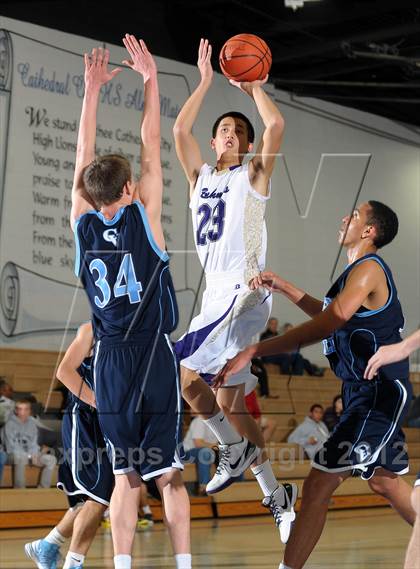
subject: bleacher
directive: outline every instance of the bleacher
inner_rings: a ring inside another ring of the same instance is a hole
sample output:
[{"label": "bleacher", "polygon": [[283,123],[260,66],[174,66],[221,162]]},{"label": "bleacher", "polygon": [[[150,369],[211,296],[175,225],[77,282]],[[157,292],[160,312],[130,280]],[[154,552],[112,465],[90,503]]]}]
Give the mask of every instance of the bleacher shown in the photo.
[{"label": "bleacher", "polygon": [[[340,392],[341,384],[328,370],[322,378],[305,376],[288,377],[279,375],[276,366],[268,366],[271,395],[277,395],[279,399],[260,399],[262,412],[276,420],[277,427],[268,450],[276,475],[280,481],[295,481],[300,489],[310,469],[310,463],[303,455],[298,446],[285,443],[289,434],[303,419],[313,403],[319,403],[326,407],[330,405],[334,396]],[[3,480],[3,488],[0,494],[0,528],[27,527],[41,527],[55,524],[63,514],[67,506],[64,494],[54,489],[39,489],[34,487],[38,484],[39,468],[27,467],[28,488],[24,490],[13,489],[11,467],[6,465]],[[56,390],[58,383],[53,377],[58,361],[58,354],[54,352],[10,349],[0,349],[0,375],[4,375],[16,392],[31,392],[40,401],[47,404],[47,411],[53,412],[61,406],[62,393]],[[267,510],[261,507],[261,492],[251,473],[247,471],[244,481],[235,484],[213,497],[191,498],[192,518],[221,517],[267,514]],[[372,493],[367,483],[358,478],[350,478],[338,489],[331,500],[330,508],[335,509],[386,506],[386,500]],[[420,468],[420,429],[407,428],[405,431],[410,459],[410,474],[404,478],[411,484]],[[192,483],[196,480],[195,465],[186,465],[184,476],[185,482]],[[420,395],[420,374],[412,374],[414,394]],[[152,508],[156,519],[161,519],[160,503],[152,501]]]}]

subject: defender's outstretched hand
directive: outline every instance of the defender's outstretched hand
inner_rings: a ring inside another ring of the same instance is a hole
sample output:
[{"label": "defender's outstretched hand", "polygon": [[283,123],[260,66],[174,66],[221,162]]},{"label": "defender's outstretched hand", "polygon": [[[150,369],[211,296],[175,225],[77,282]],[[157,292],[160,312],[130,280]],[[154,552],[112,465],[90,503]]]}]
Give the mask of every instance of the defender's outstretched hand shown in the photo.
[{"label": "defender's outstretched hand", "polygon": [[200,71],[202,81],[211,82],[213,75],[213,71],[211,63],[212,47],[207,39],[201,39],[200,42],[198,54],[198,60],[197,65]]},{"label": "defender's outstretched hand", "polygon": [[378,372],[378,371],[382,366],[400,361],[408,357],[410,352],[405,349],[405,343],[403,342],[380,347],[374,355],[370,359],[368,363],[363,377],[368,380],[374,379]]},{"label": "defender's outstretched hand", "polygon": [[84,77],[85,81],[85,85],[87,90],[95,88],[99,89],[105,84],[114,78],[122,69],[118,67],[110,71],[108,69],[109,58],[110,54],[108,49],[98,48],[93,48],[91,54],[84,53],[85,71]]},{"label": "defender's outstretched hand", "polygon": [[263,271],[258,275],[251,279],[249,283],[250,290],[255,290],[259,288],[265,288],[271,292],[275,292],[282,293],[284,290],[284,286],[286,281],[276,274],[270,271]]},{"label": "defender's outstretched hand", "polygon": [[144,82],[145,83],[153,76],[157,76],[157,67],[155,62],[144,41],[142,40],[137,40],[134,35],[126,34],[123,40],[123,42],[130,56],[131,60],[124,60],[122,63],[126,65],[143,76]]},{"label": "defender's outstretched hand", "polygon": [[230,79],[229,82],[232,85],[238,88],[252,97],[252,92],[254,87],[260,87],[265,84],[268,80],[268,75],[262,80],[258,80],[251,82],[241,82]]},{"label": "defender's outstretched hand", "polygon": [[251,360],[254,356],[254,346],[249,346],[239,353],[232,359],[227,362],[224,367],[215,377],[212,383],[212,388],[217,389],[223,386],[227,381],[229,377],[237,373],[243,369]]}]

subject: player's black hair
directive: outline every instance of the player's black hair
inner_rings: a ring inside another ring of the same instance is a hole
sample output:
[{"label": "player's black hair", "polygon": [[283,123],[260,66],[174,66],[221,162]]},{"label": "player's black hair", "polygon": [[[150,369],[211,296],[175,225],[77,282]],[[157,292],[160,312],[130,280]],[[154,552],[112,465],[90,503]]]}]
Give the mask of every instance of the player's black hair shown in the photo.
[{"label": "player's black hair", "polygon": [[318,404],[313,404],[310,409],[311,414],[316,408],[320,408],[322,411],[323,409],[322,405]]},{"label": "player's black hair", "polygon": [[128,160],[124,157],[116,154],[110,154],[97,158],[87,166],[83,174],[83,181],[87,192],[98,208],[104,205],[111,205],[121,198],[125,184],[131,180],[132,176],[130,164]]},{"label": "player's black hair", "polygon": [[369,200],[368,203],[371,209],[368,215],[368,224],[373,225],[376,229],[377,235],[374,241],[374,245],[379,249],[392,242],[398,232],[399,225],[398,216],[391,208],[379,201]]},{"label": "player's black hair", "polygon": [[218,127],[221,121],[225,118],[230,117],[238,119],[244,121],[247,127],[247,135],[249,143],[253,143],[255,139],[255,132],[253,127],[249,119],[243,114],[239,112],[235,111],[225,113],[218,117],[213,126],[212,131],[212,135],[214,139],[216,136]]}]

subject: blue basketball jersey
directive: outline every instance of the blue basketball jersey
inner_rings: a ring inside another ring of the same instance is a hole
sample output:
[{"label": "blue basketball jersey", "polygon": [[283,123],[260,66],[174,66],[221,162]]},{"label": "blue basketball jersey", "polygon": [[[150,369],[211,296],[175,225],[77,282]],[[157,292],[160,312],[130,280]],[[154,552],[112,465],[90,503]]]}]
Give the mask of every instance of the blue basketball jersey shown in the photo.
[{"label": "blue basketball jersey", "polygon": [[75,226],[76,250],[75,273],[80,277],[88,296],[93,314],[93,324],[96,338],[109,337],[117,338],[153,336],[157,333],[168,334],[176,328],[178,320],[178,312],[174,290],[169,268],[169,255],[164,251],[160,250],[153,238],[144,207],[137,201],[132,204],[121,208],[111,220],[106,219],[101,212],[91,211],[84,215],[77,221]]},{"label": "blue basketball jersey", "polygon": [[[391,271],[382,258],[375,254],[369,254],[349,265],[330,288],[324,300],[324,310],[343,289],[349,274],[354,267],[368,260],[373,260],[381,266],[387,278],[389,296],[385,305],[377,310],[368,310],[362,306],[343,327],[334,332],[333,336],[323,341],[325,354],[329,360],[332,369],[336,375],[344,381],[354,382],[363,380],[364,372],[371,356],[382,346],[396,343],[402,340],[400,333],[404,326],[404,317]],[[403,380],[409,378],[409,362],[408,358],[399,362],[383,366],[379,371],[379,379],[390,380]]]}]

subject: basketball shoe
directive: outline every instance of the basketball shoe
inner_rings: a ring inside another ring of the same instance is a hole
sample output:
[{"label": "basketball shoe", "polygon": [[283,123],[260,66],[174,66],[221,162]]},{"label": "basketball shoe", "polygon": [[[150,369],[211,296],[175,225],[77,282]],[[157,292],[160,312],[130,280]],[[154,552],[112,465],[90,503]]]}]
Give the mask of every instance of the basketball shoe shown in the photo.
[{"label": "basketball shoe", "polygon": [[137,521],[137,530],[140,531],[146,531],[152,528],[154,524],[153,518],[152,514],[147,513],[143,513],[141,518]]},{"label": "basketball shoe", "polygon": [[298,488],[296,484],[291,484],[287,483],[279,486],[271,495],[264,498],[262,502],[262,505],[270,510],[274,518],[276,525],[279,530],[282,543],[287,543],[291,532],[296,515],[294,510],[294,506],[297,500],[298,492]]},{"label": "basketball shoe", "polygon": [[50,543],[42,539],[25,544],[24,548],[26,556],[35,562],[38,568],[39,569],[57,569],[57,564],[60,559],[60,550],[58,545]]},{"label": "basketball shoe", "polygon": [[244,437],[242,440],[238,443],[227,445],[219,445],[219,463],[216,469],[216,473],[207,485],[206,490],[208,494],[214,494],[226,488],[234,482],[256,459],[262,451]]}]

